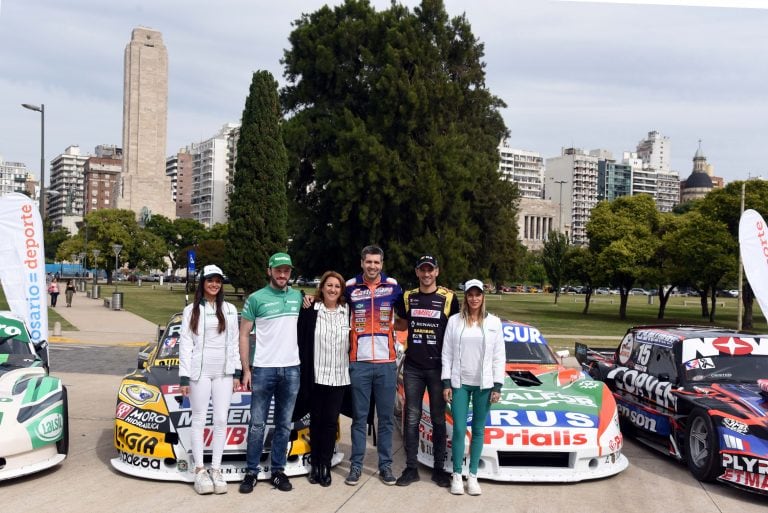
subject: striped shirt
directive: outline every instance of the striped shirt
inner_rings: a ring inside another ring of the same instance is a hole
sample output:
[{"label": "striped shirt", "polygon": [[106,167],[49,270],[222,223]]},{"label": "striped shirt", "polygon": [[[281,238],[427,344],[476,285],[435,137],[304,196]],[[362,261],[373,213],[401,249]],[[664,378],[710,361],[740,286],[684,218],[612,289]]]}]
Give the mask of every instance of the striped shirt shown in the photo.
[{"label": "striped shirt", "polygon": [[350,384],[349,367],[349,317],[347,305],[340,305],[334,310],[328,310],[321,301],[317,301],[314,305],[317,311],[317,318],[314,336],[314,361],[315,383],[330,386],[342,386]]}]

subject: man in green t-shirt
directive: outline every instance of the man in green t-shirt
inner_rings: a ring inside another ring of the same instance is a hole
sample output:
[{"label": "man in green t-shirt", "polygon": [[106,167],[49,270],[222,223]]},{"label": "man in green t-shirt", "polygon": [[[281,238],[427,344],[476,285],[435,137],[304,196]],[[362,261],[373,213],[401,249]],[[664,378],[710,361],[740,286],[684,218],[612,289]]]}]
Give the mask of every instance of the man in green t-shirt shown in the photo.
[{"label": "man in green t-shirt", "polygon": [[[248,296],[243,309],[240,330],[240,352],[243,370],[242,385],[251,388],[251,415],[246,452],[247,472],[239,488],[240,493],[251,493],[261,470],[260,463],[263,449],[265,428],[271,403],[274,397],[274,432],[271,450],[271,474],[270,483],[280,491],[290,491],[293,487],[284,472],[291,429],[291,419],[300,383],[300,364],[297,339],[297,323],[302,301],[301,293],[287,286],[293,266],[290,256],[285,253],[276,253],[270,257],[267,272],[270,284]],[[254,355],[250,354],[250,336],[252,329],[255,335]]]}]

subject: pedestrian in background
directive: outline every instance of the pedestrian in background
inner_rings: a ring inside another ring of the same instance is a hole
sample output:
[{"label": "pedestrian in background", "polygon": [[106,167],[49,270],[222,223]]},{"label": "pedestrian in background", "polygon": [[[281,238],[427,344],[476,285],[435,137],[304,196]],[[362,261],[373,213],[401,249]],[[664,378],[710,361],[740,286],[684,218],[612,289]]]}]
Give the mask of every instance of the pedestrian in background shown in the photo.
[{"label": "pedestrian in background", "polygon": [[[199,494],[226,493],[227,484],[221,473],[221,464],[225,441],[228,413],[234,387],[239,386],[240,370],[238,311],[232,304],[224,301],[223,280],[223,271],[217,265],[206,265],[203,270],[193,303],[186,306],[183,312],[181,332],[179,340],[179,375],[182,395],[189,398],[191,409],[192,452],[195,468],[194,490]],[[204,445],[203,438],[209,402],[212,406],[213,435],[211,446],[211,468],[209,473],[205,468],[203,451]]]},{"label": "pedestrian in background", "polygon": [[72,279],[68,279],[66,283],[65,291],[66,307],[71,307],[73,297],[75,293],[75,286]]},{"label": "pedestrian in background", "polygon": [[298,322],[298,339],[302,370],[302,380],[298,402],[308,402],[310,406],[311,471],[308,477],[311,484],[319,483],[323,487],[330,486],[332,481],[330,471],[336,440],[338,420],[345,391],[350,386],[349,365],[349,311],[344,298],[344,278],[336,271],[328,271],[322,275],[313,303],[300,311]]},{"label": "pedestrian in background", "polygon": [[57,303],[57,299],[60,293],[59,288],[58,279],[55,275],[49,285],[48,290],[50,297],[51,302],[50,306],[55,308]]},{"label": "pedestrian in background", "polygon": [[465,493],[462,478],[462,462],[464,457],[467,417],[470,401],[472,405],[472,417],[471,440],[469,452],[469,473],[467,481],[467,494],[480,496],[481,490],[477,480],[477,472],[483,447],[486,418],[491,404],[499,401],[504,377],[506,359],[501,320],[496,316],[486,312],[483,284],[480,280],[473,279],[466,282],[464,289],[465,295],[460,313],[451,317],[447,323],[442,354],[442,372],[444,400],[451,402],[451,410],[453,419],[452,448],[453,472],[450,490],[452,494],[459,495]]}]

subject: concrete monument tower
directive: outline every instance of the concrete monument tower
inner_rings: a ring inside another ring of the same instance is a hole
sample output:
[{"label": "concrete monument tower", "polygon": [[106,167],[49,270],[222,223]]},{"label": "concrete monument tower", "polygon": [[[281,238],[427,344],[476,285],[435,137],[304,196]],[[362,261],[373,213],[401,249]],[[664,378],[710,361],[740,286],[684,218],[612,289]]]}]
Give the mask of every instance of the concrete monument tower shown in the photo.
[{"label": "concrete monument tower", "polygon": [[161,214],[171,219],[175,219],[175,206],[172,199],[172,188],[170,180],[166,175],[166,144],[168,73],[167,51],[159,31],[141,27],[133,29],[130,43],[126,46],[124,60],[123,151],[123,162],[121,186],[116,208],[134,210],[140,222],[155,214]]}]

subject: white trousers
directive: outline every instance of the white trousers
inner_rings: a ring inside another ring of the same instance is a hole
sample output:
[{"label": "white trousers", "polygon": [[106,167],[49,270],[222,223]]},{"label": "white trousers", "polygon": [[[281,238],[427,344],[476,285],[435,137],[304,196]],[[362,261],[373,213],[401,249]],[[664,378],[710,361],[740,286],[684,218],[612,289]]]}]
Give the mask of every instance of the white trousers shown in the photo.
[{"label": "white trousers", "polygon": [[212,402],[213,417],[212,415],[213,433],[205,437],[211,446],[212,454],[211,468],[220,469],[225,440],[228,412],[233,392],[233,375],[223,375],[214,377],[202,376],[198,381],[190,381],[190,391],[189,395],[192,413],[191,419],[192,441],[192,450],[195,466],[200,467],[204,466],[203,454],[204,450],[204,431],[209,403]]}]

